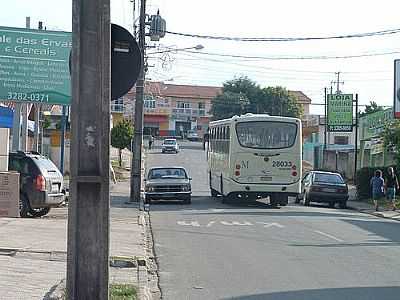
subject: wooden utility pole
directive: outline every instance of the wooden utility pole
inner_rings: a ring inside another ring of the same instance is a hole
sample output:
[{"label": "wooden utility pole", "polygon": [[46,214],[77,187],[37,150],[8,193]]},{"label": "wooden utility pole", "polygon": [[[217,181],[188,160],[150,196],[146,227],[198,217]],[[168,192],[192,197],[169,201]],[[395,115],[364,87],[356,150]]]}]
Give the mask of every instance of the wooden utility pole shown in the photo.
[{"label": "wooden utility pole", "polygon": [[144,58],[145,48],[145,16],[146,0],[141,0],[139,24],[139,47],[141,51],[142,61],[143,62],[136,85],[135,115],[134,116],[134,129],[133,150],[133,154],[131,166],[131,179],[130,202],[140,202],[141,184],[142,177],[141,174],[142,149],[143,135],[143,112],[144,92],[145,70]]},{"label": "wooden utility pole", "polygon": [[69,300],[103,300],[108,299],[109,259],[109,159],[110,135],[111,62],[110,53],[110,0],[72,0],[72,89],[71,126],[72,130],[71,147],[71,176],[68,226],[67,296]]}]

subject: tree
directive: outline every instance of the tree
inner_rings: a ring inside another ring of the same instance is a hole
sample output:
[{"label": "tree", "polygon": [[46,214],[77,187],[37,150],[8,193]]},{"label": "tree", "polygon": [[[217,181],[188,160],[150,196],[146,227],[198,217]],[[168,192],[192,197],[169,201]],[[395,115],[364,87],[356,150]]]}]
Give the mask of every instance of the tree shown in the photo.
[{"label": "tree", "polygon": [[111,145],[114,147],[119,149],[119,165],[121,168],[122,164],[122,149],[124,149],[131,145],[131,141],[133,137],[133,127],[130,121],[126,120],[122,120],[122,121],[118,123],[115,127],[112,128],[111,133]]},{"label": "tree", "polygon": [[297,101],[285,88],[279,87],[272,87],[262,88],[247,77],[239,77],[224,83],[222,91],[222,94],[218,95],[213,99],[211,111],[214,120],[232,117],[234,115],[239,115],[247,113],[267,113],[273,115],[300,117],[302,113],[302,107]]},{"label": "tree", "polygon": [[400,165],[400,120],[393,120],[393,121],[386,125],[383,134],[384,145],[385,149],[389,149],[393,151],[395,153],[395,157],[397,162],[397,165]]},{"label": "tree", "polygon": [[370,104],[365,106],[365,108],[364,112],[361,112],[359,116],[361,117],[375,112],[382,111],[383,109],[383,107],[378,105],[375,101],[370,101]]}]

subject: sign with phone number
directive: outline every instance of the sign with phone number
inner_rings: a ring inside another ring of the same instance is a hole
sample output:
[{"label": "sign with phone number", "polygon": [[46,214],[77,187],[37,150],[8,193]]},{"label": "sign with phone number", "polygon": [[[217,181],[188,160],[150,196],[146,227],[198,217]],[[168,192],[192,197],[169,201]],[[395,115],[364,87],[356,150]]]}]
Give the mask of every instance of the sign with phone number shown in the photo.
[{"label": "sign with phone number", "polygon": [[328,127],[328,131],[333,132],[352,132],[353,130],[352,125],[329,125]]},{"label": "sign with phone number", "polygon": [[0,101],[22,102],[52,104],[60,104],[69,105],[71,101],[71,94],[69,68],[69,55],[72,45],[72,38],[71,33],[67,32],[49,31],[4,27],[0,27]]}]

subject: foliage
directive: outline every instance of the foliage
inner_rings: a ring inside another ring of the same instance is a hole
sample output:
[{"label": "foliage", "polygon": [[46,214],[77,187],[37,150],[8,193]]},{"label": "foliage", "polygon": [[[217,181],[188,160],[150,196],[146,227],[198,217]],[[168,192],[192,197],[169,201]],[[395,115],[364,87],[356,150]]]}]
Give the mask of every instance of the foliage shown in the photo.
[{"label": "foliage", "polygon": [[[388,167],[365,167],[358,170],[357,169],[356,177],[357,189],[358,197],[361,199],[368,199],[372,197],[372,190],[370,186],[370,181],[371,179],[374,175],[376,170],[381,170],[383,173],[383,178],[387,178],[388,174],[388,170],[387,172]],[[398,178],[400,178],[399,170],[394,165],[393,167]]]},{"label": "foliage", "polygon": [[110,287],[109,291],[110,295],[110,300],[133,300],[137,299],[137,293],[136,289],[133,285],[127,284],[111,284]]},{"label": "foliage", "polygon": [[400,150],[399,152],[400,146],[400,120],[394,120],[386,125],[384,130],[383,133],[383,137],[385,149],[389,149],[394,151],[395,153],[395,157],[398,165],[400,165]]},{"label": "foliage", "polygon": [[222,94],[216,96],[212,102],[211,114],[213,115],[213,119],[220,119],[232,117],[234,115],[239,115],[247,113],[267,113],[273,115],[300,117],[302,114],[302,107],[297,101],[294,96],[290,95],[288,91],[282,87],[270,87],[262,88],[253,81],[246,77],[239,77],[224,83],[222,91]]},{"label": "foliage", "polygon": [[383,107],[378,105],[375,101],[370,101],[370,104],[365,106],[365,110],[359,114],[360,117],[380,111],[383,111]]},{"label": "foliage", "polygon": [[111,145],[114,147],[119,149],[119,165],[122,166],[122,149],[124,149],[130,146],[132,138],[133,138],[133,128],[131,122],[127,120],[123,120],[111,129]]},{"label": "foliage", "polygon": [[50,118],[49,116],[45,116],[43,122],[43,128],[46,129],[50,127],[51,123]]}]

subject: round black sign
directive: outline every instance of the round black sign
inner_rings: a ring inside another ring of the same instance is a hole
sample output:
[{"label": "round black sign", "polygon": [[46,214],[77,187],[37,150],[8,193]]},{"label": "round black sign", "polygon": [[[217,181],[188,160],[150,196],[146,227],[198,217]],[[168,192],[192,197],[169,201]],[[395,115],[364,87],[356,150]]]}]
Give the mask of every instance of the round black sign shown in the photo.
[{"label": "round black sign", "polygon": [[141,53],[139,46],[133,36],[124,28],[113,23],[111,26],[111,99],[114,100],[119,98],[128,93],[136,82],[138,78],[142,64]]}]

